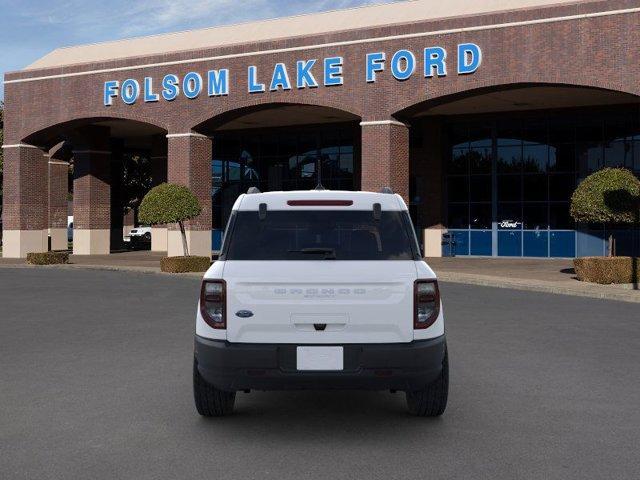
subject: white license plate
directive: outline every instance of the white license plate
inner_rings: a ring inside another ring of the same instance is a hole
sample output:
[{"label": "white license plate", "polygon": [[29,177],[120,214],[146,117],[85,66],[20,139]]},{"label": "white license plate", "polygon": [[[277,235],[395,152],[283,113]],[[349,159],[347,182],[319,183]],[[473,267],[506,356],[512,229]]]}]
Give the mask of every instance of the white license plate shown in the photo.
[{"label": "white license plate", "polygon": [[297,370],[302,371],[339,371],[344,369],[344,356],[343,347],[308,347],[297,347]]}]

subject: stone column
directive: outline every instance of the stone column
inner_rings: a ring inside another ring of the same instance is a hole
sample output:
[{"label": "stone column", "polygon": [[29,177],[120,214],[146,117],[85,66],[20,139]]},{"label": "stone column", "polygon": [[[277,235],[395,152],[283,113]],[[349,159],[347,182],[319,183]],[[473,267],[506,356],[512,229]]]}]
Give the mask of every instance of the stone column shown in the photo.
[{"label": "stone column", "polygon": [[47,236],[48,226],[48,155],[43,150],[36,146],[25,144],[3,145],[4,160],[3,199],[3,240],[2,257],[7,258],[24,258],[29,252],[46,252],[48,248],[48,240]]},{"label": "stone column", "polygon": [[[185,224],[188,246],[190,255],[211,256],[212,241],[211,231],[212,225],[211,170],[212,142],[210,138],[193,132],[168,134],[168,182],[187,186],[196,195],[202,207],[202,214]],[[170,225],[168,233],[168,256],[174,256],[183,255],[181,235],[177,225]]]},{"label": "stone column", "polygon": [[[152,138],[151,158],[152,186],[154,187],[163,183],[167,182],[167,137],[157,135]],[[168,248],[167,240],[168,234],[168,228],[164,225],[152,226],[152,237],[151,250],[154,252],[167,252]]]},{"label": "stone column", "polygon": [[48,174],[48,222],[50,241],[50,248],[54,251],[68,249],[67,219],[68,215],[67,209],[68,181],[69,164],[64,152],[63,142],[49,151]]},{"label": "stone column", "polygon": [[78,147],[73,151],[74,159],[74,197],[73,201],[74,225],[73,253],[77,255],[104,255],[110,253],[111,197],[110,187],[111,179],[110,171],[111,157],[111,151],[109,147],[109,128],[92,127],[91,129],[83,129],[79,134],[79,141],[73,143]]},{"label": "stone column", "polygon": [[382,187],[389,187],[396,193],[402,196],[407,204],[409,203],[409,131],[408,126],[395,120],[385,120],[381,121],[365,121],[361,122],[362,135],[361,190],[378,192]]}]

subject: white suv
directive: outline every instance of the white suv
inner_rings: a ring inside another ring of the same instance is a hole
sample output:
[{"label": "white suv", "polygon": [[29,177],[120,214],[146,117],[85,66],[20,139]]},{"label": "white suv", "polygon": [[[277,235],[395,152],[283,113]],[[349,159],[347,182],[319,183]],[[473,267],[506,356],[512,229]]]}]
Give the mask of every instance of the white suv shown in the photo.
[{"label": "white suv", "polygon": [[240,196],[234,204],[219,259],[204,276],[196,323],[194,367],[194,392],[197,411],[203,416],[220,416],[232,412],[236,391],[304,389],[360,389],[405,391],[409,412],[419,416],[438,416],[445,411],[448,392],[448,363],[443,314],[436,275],[422,259],[407,207],[402,198],[385,189],[380,193],[323,190],[259,193],[249,193]]}]

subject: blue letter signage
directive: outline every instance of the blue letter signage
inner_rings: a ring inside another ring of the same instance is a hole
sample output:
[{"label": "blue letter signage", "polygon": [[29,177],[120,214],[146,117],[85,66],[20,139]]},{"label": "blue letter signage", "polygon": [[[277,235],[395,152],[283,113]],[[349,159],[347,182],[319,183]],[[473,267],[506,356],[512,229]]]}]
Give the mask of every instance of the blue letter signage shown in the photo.
[{"label": "blue letter signage", "polygon": [[[113,79],[103,82],[103,104],[111,107],[118,98],[126,105],[133,105],[139,102],[152,103],[162,100],[172,101],[183,95],[188,100],[194,100],[200,97],[221,97],[230,95],[231,74],[228,68],[190,71],[181,76],[174,73],[169,73],[160,78],[149,76],[138,78]],[[295,88],[299,89],[340,86],[345,83],[345,71],[353,70],[354,64],[341,56],[332,56],[321,59],[302,59],[291,63],[275,62],[272,67],[249,65],[246,70],[246,92],[258,95],[269,92],[286,92]],[[374,84],[379,81],[405,81],[420,77],[429,79],[448,76],[447,64],[448,58],[446,49],[440,46],[428,46],[419,51],[404,49],[390,52],[378,51],[367,53],[357,70],[363,67],[362,80],[368,84]],[[462,43],[457,45],[455,63],[457,75],[467,75],[475,73],[482,65],[482,50],[476,43]]]}]

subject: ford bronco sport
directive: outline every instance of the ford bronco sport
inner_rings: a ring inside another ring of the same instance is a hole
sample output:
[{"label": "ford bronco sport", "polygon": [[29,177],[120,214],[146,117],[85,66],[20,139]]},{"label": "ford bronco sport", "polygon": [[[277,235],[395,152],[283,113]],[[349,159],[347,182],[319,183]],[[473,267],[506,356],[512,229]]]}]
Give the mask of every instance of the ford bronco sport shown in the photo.
[{"label": "ford bronco sport", "polygon": [[381,193],[321,190],[260,193],[242,194],[234,204],[219,258],[204,276],[197,313],[193,375],[196,409],[203,416],[220,416],[232,412],[237,391],[303,389],[361,389],[405,391],[409,413],[419,416],[438,416],[445,411],[448,392],[448,363],[443,314],[437,280],[434,273],[422,259],[407,207],[402,198],[386,189]]}]

